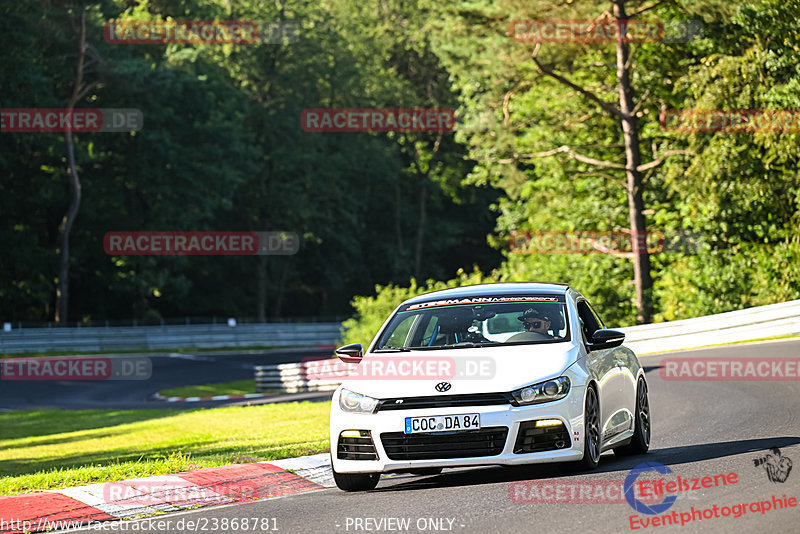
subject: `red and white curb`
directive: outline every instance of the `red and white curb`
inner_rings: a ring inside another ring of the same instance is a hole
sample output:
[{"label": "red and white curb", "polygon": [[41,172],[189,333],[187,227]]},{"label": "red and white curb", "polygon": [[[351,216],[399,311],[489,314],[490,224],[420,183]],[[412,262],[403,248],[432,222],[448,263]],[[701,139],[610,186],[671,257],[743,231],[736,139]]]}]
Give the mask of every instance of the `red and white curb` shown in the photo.
[{"label": "red and white curb", "polygon": [[275,395],[267,395],[258,393],[229,395],[222,395],[207,397],[166,397],[157,393],[151,396],[151,400],[157,400],[169,402],[189,402],[212,401],[225,400],[262,398]]},{"label": "red and white curb", "polygon": [[329,488],[336,486],[333,478],[329,454],[324,453],[316,455],[284,459],[270,462],[271,464],[286,470],[290,470],[302,477],[312,481],[324,487]]},{"label": "red and white curb", "polygon": [[72,528],[90,522],[140,518],[193,508],[271,498],[334,486],[330,467],[329,454],[316,455],[275,461],[232,465],[158,476],[95,484],[29,494],[0,497],[0,533],[37,532],[60,528]]}]

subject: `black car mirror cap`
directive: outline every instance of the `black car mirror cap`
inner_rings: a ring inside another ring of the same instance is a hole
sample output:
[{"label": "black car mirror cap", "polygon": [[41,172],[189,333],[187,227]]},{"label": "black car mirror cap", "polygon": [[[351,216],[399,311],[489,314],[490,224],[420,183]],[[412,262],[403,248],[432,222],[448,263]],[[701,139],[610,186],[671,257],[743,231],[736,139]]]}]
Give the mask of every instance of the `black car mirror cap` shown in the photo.
[{"label": "black car mirror cap", "polygon": [[595,350],[613,348],[621,345],[625,338],[625,333],[616,330],[604,329],[597,329],[592,335],[591,343],[586,344],[589,350]]},{"label": "black car mirror cap", "polygon": [[346,363],[359,363],[363,358],[363,346],[359,343],[352,344],[346,345],[335,350],[335,353],[340,360]]}]

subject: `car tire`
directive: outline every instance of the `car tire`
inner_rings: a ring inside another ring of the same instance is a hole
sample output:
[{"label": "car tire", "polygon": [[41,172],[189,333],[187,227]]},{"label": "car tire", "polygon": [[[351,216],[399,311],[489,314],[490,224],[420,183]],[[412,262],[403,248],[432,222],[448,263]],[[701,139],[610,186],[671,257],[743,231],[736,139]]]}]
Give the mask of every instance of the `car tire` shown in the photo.
[{"label": "car tire", "polygon": [[331,463],[331,468],[334,480],[338,488],[344,491],[350,492],[363,491],[368,491],[374,489],[377,485],[380,478],[380,473],[337,473],[334,469]]},{"label": "car tire", "polygon": [[629,444],[614,449],[615,454],[621,456],[627,456],[646,453],[649,449],[651,434],[650,416],[648,394],[647,386],[644,378],[640,377],[637,386],[636,409],[634,424],[634,434]]},{"label": "car tire", "polygon": [[600,454],[600,406],[596,391],[593,386],[588,386],[587,391],[584,409],[584,458],[576,464],[580,470],[593,470],[598,466]]}]

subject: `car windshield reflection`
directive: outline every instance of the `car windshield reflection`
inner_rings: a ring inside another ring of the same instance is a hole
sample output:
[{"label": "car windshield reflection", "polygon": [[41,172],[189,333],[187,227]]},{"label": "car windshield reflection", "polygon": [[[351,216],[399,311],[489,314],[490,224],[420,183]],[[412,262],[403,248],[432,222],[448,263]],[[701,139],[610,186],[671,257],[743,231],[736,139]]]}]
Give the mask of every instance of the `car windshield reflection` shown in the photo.
[{"label": "car windshield reflection", "polygon": [[422,350],[487,347],[504,345],[553,343],[570,341],[570,334],[564,297],[546,295],[509,297],[485,297],[416,303],[401,307],[381,334],[373,352],[400,350]]}]

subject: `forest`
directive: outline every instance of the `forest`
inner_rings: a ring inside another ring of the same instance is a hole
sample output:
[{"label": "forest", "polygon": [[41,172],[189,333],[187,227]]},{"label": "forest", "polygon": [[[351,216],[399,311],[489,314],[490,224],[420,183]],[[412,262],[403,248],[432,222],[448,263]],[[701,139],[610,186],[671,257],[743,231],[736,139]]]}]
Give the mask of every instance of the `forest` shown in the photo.
[{"label": "forest", "polygon": [[[174,0],[75,2],[21,0],[0,5],[0,109],[133,109],[143,122],[137,128],[91,131],[14,131],[4,114],[0,140],[0,322],[73,325],[233,317],[253,321],[345,319],[358,341],[371,334],[402,299],[432,289],[479,282],[532,280],[570,283],[590,298],[607,323],[616,326],[686,318],[800,298],[800,131],[790,114],[800,107],[800,0],[605,0],[449,0],[283,0]],[[103,249],[107,232],[293,232],[300,239],[296,255],[121,255]],[[590,245],[601,235],[649,236],[662,235],[670,246],[551,251],[520,245],[519,236],[578,236]],[[150,43],[141,30],[173,21],[223,21],[221,33],[198,40],[185,36]],[[387,110],[424,110],[437,120],[390,127]],[[341,129],[327,109],[369,112],[382,122],[349,122]]]}]

